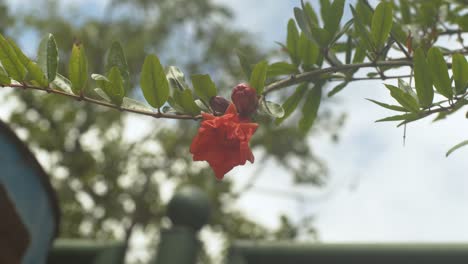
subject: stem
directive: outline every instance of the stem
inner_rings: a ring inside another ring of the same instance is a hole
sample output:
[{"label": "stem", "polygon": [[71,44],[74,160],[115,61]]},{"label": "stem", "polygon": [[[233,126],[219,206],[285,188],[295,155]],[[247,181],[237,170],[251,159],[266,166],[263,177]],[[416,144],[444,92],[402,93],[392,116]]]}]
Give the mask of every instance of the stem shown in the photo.
[{"label": "stem", "polygon": [[47,87],[42,87],[26,84],[0,84],[0,87],[8,87],[25,90],[28,89],[43,91],[49,93],[56,94],[76,99],[78,101],[85,101],[97,105],[103,106],[125,112],[135,113],[158,118],[185,120],[199,120],[202,118],[201,115],[194,116],[188,115],[184,115],[168,114],[159,112],[146,111],[123,107],[103,101],[98,100],[82,95],[77,95],[54,89]]}]

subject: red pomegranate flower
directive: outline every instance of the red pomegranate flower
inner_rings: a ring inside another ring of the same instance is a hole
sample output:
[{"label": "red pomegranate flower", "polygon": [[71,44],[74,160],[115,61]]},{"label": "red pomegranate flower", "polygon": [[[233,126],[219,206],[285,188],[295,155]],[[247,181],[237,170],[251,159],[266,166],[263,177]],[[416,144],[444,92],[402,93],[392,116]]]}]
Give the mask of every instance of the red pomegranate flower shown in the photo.
[{"label": "red pomegranate flower", "polygon": [[236,166],[245,164],[247,160],[254,163],[254,157],[249,145],[249,141],[259,125],[255,123],[251,123],[249,119],[239,117],[238,113],[234,104],[230,104],[224,115],[218,117],[206,113],[202,113],[203,119],[197,135],[193,140],[190,149],[194,161],[207,161],[215,173],[216,177],[221,180],[227,172]]}]

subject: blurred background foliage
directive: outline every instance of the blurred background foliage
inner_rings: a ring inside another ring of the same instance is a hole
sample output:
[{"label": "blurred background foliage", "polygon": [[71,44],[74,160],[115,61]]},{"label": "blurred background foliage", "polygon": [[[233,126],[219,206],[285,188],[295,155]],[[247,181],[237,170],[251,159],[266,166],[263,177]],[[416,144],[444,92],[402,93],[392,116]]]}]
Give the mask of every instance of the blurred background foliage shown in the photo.
[{"label": "blurred background foliage", "polygon": [[[165,225],[164,211],[167,200],[163,194],[185,184],[198,185],[210,195],[214,209],[209,230],[222,235],[226,247],[231,239],[295,239],[298,227],[286,216],[281,217],[279,230],[270,230],[247,218],[231,204],[254,185],[255,175],[244,190],[234,190],[230,177],[218,182],[207,165],[192,162],[189,147],[198,127],[197,122],[152,120],[148,117],[137,117],[56,96],[33,92],[14,92],[2,97],[2,101],[17,99],[18,103],[11,111],[8,122],[40,157],[42,163],[50,174],[60,200],[63,213],[60,236],[100,239],[129,239],[137,229],[154,245],[160,227]],[[22,32],[53,33],[59,45],[61,62],[59,73],[66,73],[72,42],[77,39],[84,42],[91,72],[103,73],[106,50],[115,39],[122,43],[131,71],[132,87],[136,87],[141,66],[146,54],[157,53],[165,65],[178,65],[188,75],[196,73],[210,73],[224,96],[229,98],[231,87],[244,80],[235,51],[240,50],[254,62],[270,57],[285,56],[281,52],[265,50],[254,35],[232,27],[233,15],[230,10],[209,0],[137,0],[113,0],[108,4],[104,17],[93,17],[76,10],[70,5],[67,12],[61,12],[59,0],[41,0],[35,3],[40,9],[40,13],[29,8],[12,14],[5,2],[0,0],[0,32],[18,40]],[[294,116],[278,128],[269,117],[258,116],[257,120],[261,125],[251,144],[257,156],[258,175],[267,162],[275,162],[285,167],[297,183],[321,185],[326,181],[326,166],[313,151],[313,146],[306,143],[307,137],[297,131]],[[323,131],[333,134],[333,140],[344,119],[335,117],[326,103],[311,134]],[[133,119],[144,120],[148,133],[141,135],[139,127],[133,127]],[[134,88],[128,95],[138,99],[143,97]],[[212,261],[208,254],[202,254],[204,264]],[[93,82],[88,82],[90,92],[95,87]],[[310,238],[316,237],[312,227]]]}]

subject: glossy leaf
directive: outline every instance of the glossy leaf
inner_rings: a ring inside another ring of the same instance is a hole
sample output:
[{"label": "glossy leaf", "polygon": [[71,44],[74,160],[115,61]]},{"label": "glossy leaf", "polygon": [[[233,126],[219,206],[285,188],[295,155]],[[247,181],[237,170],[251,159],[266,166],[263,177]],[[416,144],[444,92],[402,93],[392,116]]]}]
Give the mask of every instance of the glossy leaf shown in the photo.
[{"label": "glossy leaf", "polygon": [[415,85],[417,93],[418,98],[421,106],[425,108],[428,107],[432,104],[434,96],[434,92],[433,88],[432,83],[431,71],[425,57],[423,50],[419,48],[415,51],[413,60],[414,66],[414,71]]},{"label": "glossy leaf", "polygon": [[26,69],[18,57],[15,51],[4,37],[0,33],[0,61],[2,64],[9,77],[13,78],[15,80],[20,82],[24,80],[26,75]]},{"label": "glossy leaf", "polygon": [[376,47],[379,51],[383,48],[384,44],[386,43],[392,28],[393,18],[393,12],[392,3],[381,1],[376,8],[372,18],[371,31],[371,35],[373,40]]},{"label": "glossy leaf", "polygon": [[302,109],[302,117],[299,122],[299,127],[300,131],[304,134],[308,132],[313,125],[316,119],[321,100],[322,92],[322,85],[317,85],[307,93],[306,99]]},{"label": "glossy leaf", "polygon": [[122,77],[124,81],[124,86],[126,90],[129,90],[131,85],[130,80],[130,74],[128,64],[126,59],[125,54],[121,45],[119,42],[116,41],[112,43],[112,44],[106,55],[106,67],[105,65],[106,72],[109,72],[112,67],[117,67],[119,70]]},{"label": "glossy leaf", "polygon": [[46,76],[49,83],[54,81],[57,74],[58,64],[59,59],[58,54],[58,50],[56,42],[54,36],[51,34],[49,34],[41,40],[38,51],[38,63],[42,70]]},{"label": "glossy leaf", "polygon": [[282,106],[276,103],[268,101],[262,100],[260,103],[260,109],[267,114],[274,118],[281,118],[284,116],[285,112]]},{"label": "glossy leaf", "polygon": [[74,43],[72,49],[71,55],[69,63],[69,77],[72,84],[72,90],[74,94],[81,94],[86,84],[88,76],[88,64],[86,56],[84,51],[84,47],[79,43]]},{"label": "glossy leaf", "polygon": [[140,80],[140,85],[144,96],[148,103],[152,106],[158,108],[162,107],[168,99],[169,95],[169,84],[165,74],[164,69],[161,64],[157,56],[153,55],[148,55],[145,59],[142,69]]},{"label": "glossy leaf", "polygon": [[454,146],[446,153],[446,157],[447,157],[455,151],[467,145],[468,145],[468,140],[465,140]]},{"label": "glossy leaf", "polygon": [[433,46],[428,52],[427,57],[427,61],[429,65],[431,72],[433,83],[437,91],[441,94],[447,98],[452,98],[453,94],[450,77],[449,78],[448,67],[441,50]]},{"label": "glossy leaf", "polygon": [[168,81],[171,88],[176,90],[180,90],[181,91],[185,89],[188,89],[188,85],[185,81],[185,76],[183,72],[177,67],[173,66],[169,66],[167,70],[166,77]]},{"label": "glossy leaf", "polygon": [[212,80],[211,79],[209,75],[203,75],[199,74],[197,75],[193,75],[191,76],[194,89],[195,92],[204,102],[209,104],[209,102],[212,97],[217,95],[217,91],[216,86]]},{"label": "glossy leaf", "polygon": [[280,124],[292,114],[295,110],[300,102],[304,97],[304,96],[307,91],[307,85],[305,84],[300,84],[296,89],[294,93],[289,97],[286,100],[283,104],[282,107],[284,110],[284,116],[275,120],[275,122],[278,126]]},{"label": "glossy leaf", "polygon": [[251,87],[255,89],[259,95],[262,94],[265,84],[268,67],[268,63],[266,61],[262,61],[255,65],[252,72],[249,83]]},{"label": "glossy leaf", "polygon": [[53,88],[62,90],[68,93],[72,93],[71,86],[71,81],[62,75],[58,73],[55,79],[51,84]]},{"label": "glossy leaf", "polygon": [[418,103],[414,97],[400,89],[399,88],[392,85],[385,84],[386,87],[390,90],[391,94],[392,97],[400,103],[400,105],[406,109],[411,112],[419,112],[419,107]]},{"label": "glossy leaf", "polygon": [[290,57],[294,64],[298,65],[300,62],[300,57],[298,53],[299,39],[299,33],[295,23],[293,19],[290,19],[288,23],[287,30],[287,40],[286,45],[288,53]]},{"label": "glossy leaf", "polygon": [[452,58],[452,62],[453,80],[454,78],[456,92],[458,95],[463,94],[466,92],[468,84],[468,63],[464,55],[458,54],[454,54]]},{"label": "glossy leaf", "polygon": [[387,104],[371,99],[365,99],[376,104],[384,108],[396,111],[407,112],[408,110],[400,106],[395,105],[391,105]]}]

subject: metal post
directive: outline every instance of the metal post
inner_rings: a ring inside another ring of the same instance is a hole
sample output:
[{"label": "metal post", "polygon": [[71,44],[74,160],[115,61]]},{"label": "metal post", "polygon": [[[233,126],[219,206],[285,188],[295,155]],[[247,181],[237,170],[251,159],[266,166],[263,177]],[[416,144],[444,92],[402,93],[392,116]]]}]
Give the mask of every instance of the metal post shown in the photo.
[{"label": "metal post", "polygon": [[198,231],[208,222],[210,214],[210,204],[208,196],[200,189],[192,186],[188,186],[179,190],[168,204],[167,213],[172,223],[172,227],[161,231],[160,241],[157,252],[156,259],[151,263],[158,264],[195,264],[197,259],[198,252],[200,249],[200,242],[197,237]]}]

